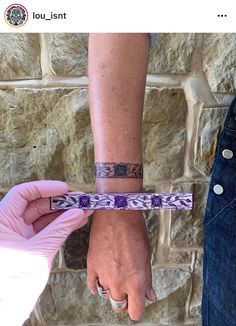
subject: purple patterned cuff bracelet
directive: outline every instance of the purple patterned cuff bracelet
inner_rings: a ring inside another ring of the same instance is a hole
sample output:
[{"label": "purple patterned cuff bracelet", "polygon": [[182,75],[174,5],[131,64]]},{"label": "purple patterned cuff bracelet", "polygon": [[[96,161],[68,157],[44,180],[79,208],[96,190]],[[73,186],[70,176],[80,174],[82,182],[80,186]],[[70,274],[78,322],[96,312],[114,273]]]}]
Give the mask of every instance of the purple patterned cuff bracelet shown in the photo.
[{"label": "purple patterned cuff bracelet", "polygon": [[82,193],[78,194],[67,194],[51,198],[51,210],[65,210],[73,208],[87,209],[96,210],[156,210],[161,209],[184,210],[191,210],[193,205],[193,197],[192,193],[118,193],[96,194],[91,194]]}]

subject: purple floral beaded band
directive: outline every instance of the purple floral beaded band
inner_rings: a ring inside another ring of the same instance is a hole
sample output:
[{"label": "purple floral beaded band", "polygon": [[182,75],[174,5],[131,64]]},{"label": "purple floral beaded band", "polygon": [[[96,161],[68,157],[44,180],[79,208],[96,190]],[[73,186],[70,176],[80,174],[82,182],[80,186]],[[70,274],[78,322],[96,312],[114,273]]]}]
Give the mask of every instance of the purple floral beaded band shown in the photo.
[{"label": "purple floral beaded band", "polygon": [[156,210],[161,209],[184,210],[191,210],[193,205],[193,198],[192,193],[118,193],[96,194],[88,194],[83,193],[79,194],[68,194],[51,198],[51,210],[65,210],[73,208],[87,209],[96,210]]}]

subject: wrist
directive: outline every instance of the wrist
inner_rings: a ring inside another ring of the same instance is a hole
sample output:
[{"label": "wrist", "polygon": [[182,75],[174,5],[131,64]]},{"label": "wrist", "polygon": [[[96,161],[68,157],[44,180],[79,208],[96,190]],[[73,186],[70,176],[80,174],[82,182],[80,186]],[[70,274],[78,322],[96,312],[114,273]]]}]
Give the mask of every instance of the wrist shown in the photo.
[{"label": "wrist", "polygon": [[93,224],[97,226],[99,229],[99,225],[103,228],[105,227],[104,226],[110,230],[110,231],[114,229],[127,227],[127,231],[129,226],[140,225],[140,224],[145,225],[144,218],[144,217],[141,211],[127,210],[117,210],[119,211],[111,210],[96,210],[93,215]]},{"label": "wrist", "polygon": [[111,178],[112,179],[104,178],[96,178],[96,190],[98,193],[102,193],[125,192],[130,192],[134,193],[136,192],[138,193],[143,191],[143,179],[139,178]]}]

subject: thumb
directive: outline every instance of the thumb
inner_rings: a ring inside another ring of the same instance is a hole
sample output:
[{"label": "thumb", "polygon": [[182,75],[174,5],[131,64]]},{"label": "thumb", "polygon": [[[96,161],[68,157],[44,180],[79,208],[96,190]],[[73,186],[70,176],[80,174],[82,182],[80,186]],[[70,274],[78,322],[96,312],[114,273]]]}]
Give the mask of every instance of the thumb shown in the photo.
[{"label": "thumb", "polygon": [[51,262],[62,244],[71,233],[75,230],[85,225],[88,221],[88,217],[93,211],[84,211],[80,209],[71,209],[62,214],[46,227],[29,240],[32,244],[32,251],[42,254],[47,257]]}]

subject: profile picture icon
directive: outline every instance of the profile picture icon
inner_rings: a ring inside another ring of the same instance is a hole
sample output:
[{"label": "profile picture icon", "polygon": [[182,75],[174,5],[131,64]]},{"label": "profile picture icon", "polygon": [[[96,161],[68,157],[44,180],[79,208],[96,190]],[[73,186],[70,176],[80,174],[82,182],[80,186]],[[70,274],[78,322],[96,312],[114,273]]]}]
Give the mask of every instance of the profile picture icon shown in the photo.
[{"label": "profile picture icon", "polygon": [[21,27],[27,22],[28,18],[28,12],[26,8],[23,5],[19,4],[10,4],[12,5],[8,6],[4,13],[5,19],[8,25],[15,28]]}]

